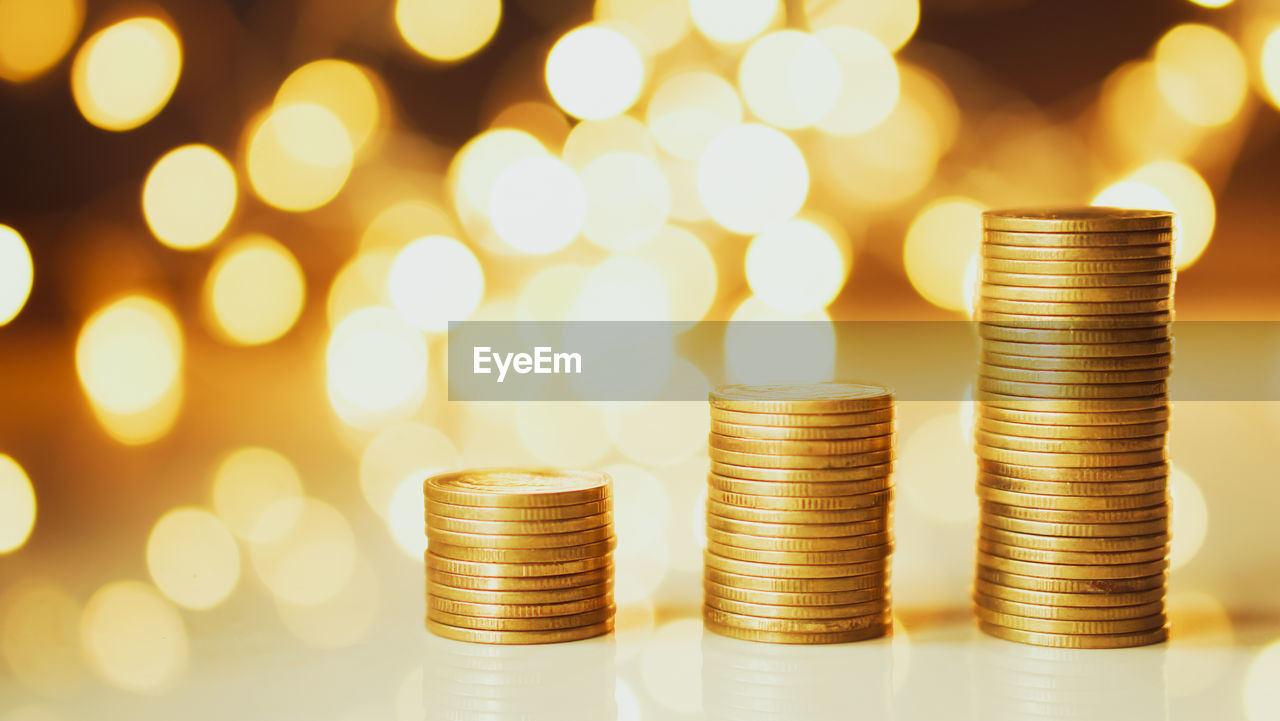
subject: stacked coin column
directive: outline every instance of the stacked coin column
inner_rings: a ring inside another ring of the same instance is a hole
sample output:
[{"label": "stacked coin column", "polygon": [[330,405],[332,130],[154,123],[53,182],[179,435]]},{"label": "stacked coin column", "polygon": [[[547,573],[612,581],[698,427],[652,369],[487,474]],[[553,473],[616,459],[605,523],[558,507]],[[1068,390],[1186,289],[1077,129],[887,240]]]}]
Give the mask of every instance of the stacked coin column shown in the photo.
[{"label": "stacked coin column", "polygon": [[427,627],[438,636],[481,643],[512,644],[550,643],[591,637],[611,631],[615,609],[612,592],[612,552],[616,544],[612,520],[612,484],[607,474],[569,471],[498,469],[443,474],[425,482],[427,551]]},{"label": "stacked coin column", "polygon": [[1161,212],[1084,208],[1053,211],[997,211],[985,213],[978,313],[981,354],[977,440],[981,520],[974,600],[981,629],[994,636],[1033,644],[1071,648],[1116,648],[1159,642],[1167,637],[1164,603],[1169,535],[1166,436],[1170,411],[1167,384],[1171,361],[1172,215]]},{"label": "stacked coin column", "polygon": [[882,386],[832,383],[782,386],[726,386],[710,394],[712,423],[704,579],[706,628],[721,634],[745,640],[781,643],[834,643],[878,637],[890,628],[891,474],[894,449],[894,396]]}]

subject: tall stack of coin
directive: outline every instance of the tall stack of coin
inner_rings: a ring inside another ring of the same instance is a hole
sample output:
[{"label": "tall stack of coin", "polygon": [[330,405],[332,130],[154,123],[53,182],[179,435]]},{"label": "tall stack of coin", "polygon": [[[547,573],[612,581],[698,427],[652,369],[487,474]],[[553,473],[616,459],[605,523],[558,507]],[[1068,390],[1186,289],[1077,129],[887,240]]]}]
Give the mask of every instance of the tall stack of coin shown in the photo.
[{"label": "tall stack of coin", "polygon": [[894,396],[880,386],[845,383],[725,387],[711,393],[710,460],[704,576],[706,628],[724,635],[753,641],[806,644],[846,642],[882,636],[891,624],[890,572]]},{"label": "tall stack of coin", "polygon": [[1031,644],[1072,648],[1116,648],[1160,642],[1167,637],[1164,603],[1169,535],[1166,438],[1170,410],[1167,386],[1171,357],[1173,216],[1165,212],[1083,207],[1079,209],[990,211],[984,214],[980,295],[977,301],[981,355],[976,441],[981,509],[975,601],[980,627],[990,635]]},{"label": "tall stack of coin", "polygon": [[591,637],[612,631],[615,608],[612,593],[612,552],[616,544],[613,530],[611,479],[604,473],[551,470],[494,469],[450,473],[432,477],[425,482],[427,551],[427,626],[434,634],[458,640],[499,644],[553,643]]}]

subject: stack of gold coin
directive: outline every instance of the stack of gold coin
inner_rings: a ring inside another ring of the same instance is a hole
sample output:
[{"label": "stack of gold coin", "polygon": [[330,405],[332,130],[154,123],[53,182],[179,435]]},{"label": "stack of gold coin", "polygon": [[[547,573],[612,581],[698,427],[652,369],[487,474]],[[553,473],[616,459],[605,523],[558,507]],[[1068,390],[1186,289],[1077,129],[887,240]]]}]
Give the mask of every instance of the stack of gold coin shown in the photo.
[{"label": "stack of gold coin", "polygon": [[1167,388],[1171,357],[1173,218],[1170,213],[1099,208],[992,211],[984,214],[980,295],[977,301],[981,355],[976,433],[981,511],[975,601],[980,627],[990,635],[1026,643],[1067,648],[1115,648],[1162,642],[1167,636],[1164,603],[1169,535],[1167,436],[1170,409]]},{"label": "stack of gold coin", "polygon": [[891,474],[894,451],[894,398],[884,387],[847,383],[823,383],[802,385],[726,386],[711,392],[710,460],[704,576],[704,619],[708,629],[727,636],[761,642],[810,644],[854,641],[883,635],[890,626]]},{"label": "stack of gold coin", "polygon": [[613,530],[611,479],[604,473],[551,470],[494,469],[450,473],[432,477],[425,482],[427,551],[426,555],[427,625],[434,634],[458,640],[499,644],[555,643],[592,637],[611,631],[615,609],[612,592],[612,552],[616,544]]}]

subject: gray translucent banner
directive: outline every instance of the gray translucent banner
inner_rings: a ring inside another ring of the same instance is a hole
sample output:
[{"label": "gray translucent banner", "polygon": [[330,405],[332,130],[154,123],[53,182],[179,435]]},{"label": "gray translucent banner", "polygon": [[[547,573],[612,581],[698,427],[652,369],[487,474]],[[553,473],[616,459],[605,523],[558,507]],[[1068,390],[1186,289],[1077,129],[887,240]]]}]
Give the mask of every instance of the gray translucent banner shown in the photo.
[{"label": "gray translucent banner", "polygon": [[[1045,384],[1026,387],[1071,397],[1082,386],[1098,385],[1094,376],[1053,376],[1041,361],[1025,362],[1020,358],[1061,355],[1051,344],[1019,342],[1071,339],[1097,346],[1100,354],[1115,333],[1128,342],[1125,354],[1148,357],[1166,352],[1160,329],[1136,327],[1111,330],[1053,324],[1005,329],[963,321],[857,321],[831,322],[770,321],[689,323],[632,321],[500,322],[451,322],[448,335],[449,400],[456,401],[704,401],[711,387],[731,383],[777,383],[849,380],[886,384],[904,401],[964,400],[976,397],[984,335],[999,342],[985,344],[992,365],[1013,368],[1014,372],[994,371],[1006,382]],[[1186,321],[1170,324],[1172,368],[1166,387],[1173,401],[1280,401],[1280,321]],[[1159,358],[1131,364],[1135,390],[1163,392],[1164,381],[1141,368],[1160,370]]]}]

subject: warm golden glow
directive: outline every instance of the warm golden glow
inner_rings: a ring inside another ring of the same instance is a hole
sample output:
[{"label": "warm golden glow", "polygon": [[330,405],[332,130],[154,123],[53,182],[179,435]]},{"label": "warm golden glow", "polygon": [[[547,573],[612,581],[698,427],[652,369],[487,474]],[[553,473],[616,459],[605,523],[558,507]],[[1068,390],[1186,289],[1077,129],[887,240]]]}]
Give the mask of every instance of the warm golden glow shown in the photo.
[{"label": "warm golden glow", "polygon": [[327,387],[330,400],[339,416],[349,423],[360,426],[380,418],[413,412],[425,395],[428,356],[426,343],[420,331],[407,324],[397,312],[389,308],[370,307],[355,311],[339,323],[330,337],[327,353]]},{"label": "warm golden glow", "polygon": [[394,498],[403,484],[413,478],[419,483],[417,509],[421,532],[421,482],[433,474],[455,469],[459,464],[459,453],[450,438],[437,429],[422,423],[410,422],[393,425],[378,433],[365,447],[360,459],[359,480],[365,498],[371,508],[386,520],[390,517]]},{"label": "warm golden glow", "polygon": [[690,27],[689,3],[685,0],[595,0],[594,18],[599,21],[613,21],[630,27],[643,36],[650,51],[661,52],[671,48],[686,36]]},{"label": "warm golden glow", "polygon": [[530,254],[546,254],[562,249],[574,240],[585,223],[587,209],[584,188],[574,170],[561,161],[545,156],[533,156],[516,161],[503,170],[495,181],[489,198],[488,211],[494,229],[502,240],[517,251]]},{"label": "warm golden glow", "polygon": [[[380,88],[371,72],[359,65],[337,59],[326,59],[311,62],[298,68],[285,79],[276,95],[275,104],[282,107],[299,104],[312,104],[321,106],[333,113],[346,128],[352,149],[360,151],[381,123],[382,105]],[[467,8],[473,3],[466,3]]]},{"label": "warm golden glow", "polygon": [[171,311],[155,300],[141,296],[131,296],[115,302],[92,315],[81,330],[76,349],[76,366],[81,383],[93,404],[114,415],[137,415],[160,405],[171,390],[180,385],[184,351],[180,328]]},{"label": "warm golden glow", "polygon": [[245,447],[232,452],[223,459],[214,475],[212,497],[214,509],[227,529],[241,539],[253,543],[264,543],[278,539],[288,532],[296,522],[297,515],[289,515],[285,510],[301,506],[282,503],[301,499],[302,484],[296,469],[289,459],[274,450],[257,447]]},{"label": "warm golden glow", "polygon": [[84,16],[84,0],[0,0],[0,79],[15,82],[27,81],[43,73],[59,61],[69,49],[79,32]]},{"label": "warm golden glow", "polygon": [[488,222],[490,196],[497,180],[508,167],[522,159],[547,156],[546,150],[533,136],[523,131],[507,128],[498,128],[480,133],[465,144],[455,155],[448,172],[449,185],[456,213],[464,223]]},{"label": "warm golden glow", "polygon": [[973,469],[976,465],[972,449],[972,436],[964,431],[963,416],[973,410],[962,402],[957,410],[935,415],[913,430],[903,442],[895,475],[902,496],[908,504],[936,521],[955,523],[976,520],[978,509],[973,490]]},{"label": "warm golden glow", "polygon": [[745,43],[760,34],[782,15],[782,4],[777,0],[689,0],[690,12],[695,27],[708,38],[719,43],[732,44]]},{"label": "warm golden glow", "polygon": [[343,590],[351,578],[356,563],[356,551],[353,531],[345,518],[331,506],[315,499],[306,498],[281,501],[267,509],[262,523],[274,524],[276,515],[293,520],[287,532],[278,538],[253,545],[250,550],[251,561],[259,578],[279,600],[299,604],[317,604],[331,599]]},{"label": "warm golden glow", "polygon": [[0,453],[0,555],[13,552],[25,544],[35,524],[36,518],[36,497],[31,482],[23,468],[10,456]]},{"label": "warm golden glow", "polygon": [[598,406],[586,402],[562,403],[517,403],[515,420],[520,440],[528,451],[542,463],[569,468],[590,467],[604,457],[612,447],[604,414]]},{"label": "warm golden glow", "polygon": [[1175,466],[1171,470],[1169,481],[1172,509],[1170,526],[1173,539],[1170,557],[1170,569],[1175,570],[1186,565],[1197,556],[1207,537],[1209,522],[1208,506],[1205,497],[1193,477]]},{"label": "warm golden glow", "polygon": [[1274,721],[1280,714],[1280,685],[1275,682],[1280,676],[1280,639],[1269,642],[1252,660],[1243,683],[1243,702],[1248,721]]},{"label": "warm golden glow", "polygon": [[502,16],[502,0],[468,0],[464,3],[453,0],[396,0],[394,15],[396,25],[402,37],[417,52],[430,59],[445,62],[452,62],[464,59],[484,47],[494,35]]},{"label": "warm golden glow", "polygon": [[360,309],[372,306],[391,306],[386,282],[396,255],[392,249],[380,248],[359,253],[337,272],[330,288],[326,303],[326,317],[330,328],[335,327],[345,318]]},{"label": "warm golden glow", "polygon": [[909,228],[903,250],[904,263],[908,278],[917,291],[930,303],[949,310],[966,311],[970,306],[969,297],[966,291],[966,273],[974,267],[981,240],[981,205],[969,199],[953,197],[936,200],[918,214]]},{"label": "warm golden glow", "polygon": [[820,135],[815,155],[815,164],[839,197],[857,205],[890,206],[901,202],[919,192],[931,179],[943,149],[942,129],[937,126],[946,116],[908,96],[902,96],[887,119],[869,131],[855,136]]},{"label": "warm golden glow", "polygon": [[125,690],[146,693],[160,692],[174,683],[186,669],[188,658],[188,643],[185,625],[177,610],[149,585],[135,581],[120,581],[103,586],[88,600],[83,613],[81,627],[84,652],[96,669],[108,683]]},{"label": "warm golden glow", "polygon": [[[633,252],[659,271],[663,277],[669,294],[668,305],[671,320],[693,322],[703,320],[715,300],[718,286],[718,270],[711,252],[698,236],[683,228],[667,226],[645,245]],[[540,316],[544,319],[556,316]]]},{"label": "warm golden glow", "polygon": [[669,77],[657,87],[647,106],[646,121],[657,143],[667,152],[679,157],[695,159],[715,135],[740,123],[742,119],[742,104],[733,86],[719,75],[703,71],[691,71]]},{"label": "warm golden glow", "polygon": [[842,135],[863,133],[881,124],[893,111],[898,101],[900,90],[898,69],[893,57],[883,44],[872,35],[857,29],[842,27],[831,27],[815,32],[816,39],[831,52],[839,68],[840,83],[838,96],[830,110],[816,124],[824,132]]},{"label": "warm golden glow", "polygon": [[587,208],[582,233],[591,242],[606,249],[623,250],[643,245],[654,237],[666,223],[671,205],[671,193],[664,175],[651,159],[634,153],[609,153],[589,163],[581,174]]},{"label": "warm golden glow", "polygon": [[353,161],[353,149],[347,128],[333,112],[319,105],[305,103],[274,107],[252,127],[248,135],[247,166],[250,181],[256,193],[267,203],[283,210],[304,211],[320,207],[333,199],[346,183]]},{"label": "warm golden glow", "polygon": [[15,318],[24,306],[30,294],[34,280],[34,268],[29,249],[25,241],[19,233],[11,227],[0,224],[0,326],[5,325]]},{"label": "warm golden glow", "polygon": [[405,200],[388,206],[378,213],[365,229],[360,240],[361,251],[380,249],[400,250],[416,239],[432,235],[459,236],[458,228],[450,213],[434,202],[423,200]]},{"label": "warm golden glow", "polygon": [[138,17],[119,22],[95,33],[80,48],[73,62],[71,80],[73,97],[82,114],[93,125],[112,131],[125,131],[142,125],[159,113],[169,100],[178,82],[182,64],[182,49],[177,35],[163,20],[150,17]]},{"label": "warm golden glow", "polygon": [[80,647],[80,607],[75,597],[61,586],[44,580],[14,579],[0,594],[0,656],[17,682],[47,697],[56,697],[65,693],[70,685],[77,682],[83,670]]},{"label": "warm golden glow", "polygon": [[561,153],[563,160],[576,171],[580,172],[593,161],[607,154],[618,152],[632,153],[650,158],[656,157],[657,151],[653,138],[644,124],[629,115],[621,115],[602,120],[588,120],[577,123],[566,138]]},{"label": "warm golden glow", "polygon": [[1212,8],[1220,8],[1229,5],[1234,0],[1190,0],[1190,2],[1203,7]]},{"label": "warm golden glow", "polygon": [[142,191],[143,212],[149,226],[158,240],[171,247],[184,250],[199,248],[210,244],[226,227],[236,206],[237,184],[234,169],[220,153],[206,145],[187,145],[175,149],[160,158],[149,172]]},{"label": "warm golden glow", "polygon": [[280,619],[293,635],[312,647],[328,649],[350,646],[364,640],[379,618],[381,594],[378,576],[365,562],[358,562],[351,579],[337,595],[319,604],[296,604],[276,598],[276,606]]},{"label": "warm golden glow", "polygon": [[747,107],[764,122],[785,129],[797,129],[814,125],[832,110],[840,96],[842,83],[841,68],[831,50],[811,34],[793,30],[782,30],[764,36],[753,43],[743,57],[739,68],[738,83]]},{"label": "warm golden glow", "polygon": [[834,27],[847,27],[861,30],[870,34],[892,52],[902,47],[915,33],[920,17],[920,0],[804,0],[812,27],[816,30]]},{"label": "warm golden glow", "polygon": [[446,330],[449,322],[466,320],[477,308],[484,294],[485,282],[483,270],[474,253],[465,245],[450,237],[432,235],[415,240],[398,253],[391,267],[387,282],[391,303],[411,324],[424,331],[440,332]]},{"label": "warm golden glow", "polygon": [[701,670],[703,666],[702,642],[703,630],[699,619],[683,618],[668,622],[656,631],[646,645],[640,664],[642,679],[650,697],[663,708],[683,715],[698,716],[703,708]]},{"label": "warm golden glow", "polygon": [[800,314],[821,310],[831,303],[843,287],[847,274],[848,249],[844,248],[820,226],[807,220],[794,219],[756,236],[748,247],[745,264],[747,281],[752,291],[759,300],[777,311]]},{"label": "warm golden glow", "polygon": [[1280,25],[1267,35],[1262,48],[1260,61],[1262,80],[1270,100],[1275,107],[1280,108]]},{"label": "warm golden glow", "polygon": [[1177,231],[1174,260],[1177,269],[1184,269],[1194,264],[1206,249],[1211,239],[1216,221],[1216,207],[1212,192],[1205,180],[1190,166],[1176,161],[1157,161],[1138,168],[1126,178],[1101,191],[1093,200],[1094,205],[1171,211],[1177,213]]},{"label": "warm golden glow", "polygon": [[234,539],[218,517],[207,511],[194,508],[177,508],[166,513],[154,526],[147,543],[146,556],[148,569],[155,584],[166,597],[184,607],[203,610],[217,606],[230,595],[240,577],[240,555]]},{"label": "warm golden glow", "polygon": [[1171,107],[1185,120],[1199,126],[1216,126],[1228,122],[1237,115],[1244,101],[1247,90],[1247,69],[1243,55],[1232,39],[1220,30],[1206,25],[1184,24],[1172,29],[1157,42],[1154,54],[1156,77],[1160,90]]},{"label": "warm golden glow", "polygon": [[290,251],[275,240],[262,235],[254,234],[242,237],[222,250],[213,265],[206,280],[204,294],[206,312],[226,340],[239,345],[258,345],[273,341],[285,334],[297,321],[305,299],[305,282],[301,267]]},{"label": "warm golden glow", "polygon": [[545,72],[547,85],[553,98],[567,113],[583,119],[602,119],[623,113],[637,100],[645,79],[645,65],[639,51],[626,36],[616,30],[602,26],[583,26],[570,31],[558,40],[548,55]]},{"label": "warm golden glow", "polygon": [[736,233],[757,233],[787,220],[800,210],[808,194],[809,174],[804,157],[791,139],[779,131],[757,124],[745,124],[722,132],[711,141],[699,160],[697,175],[698,193],[711,216],[717,223]]}]

